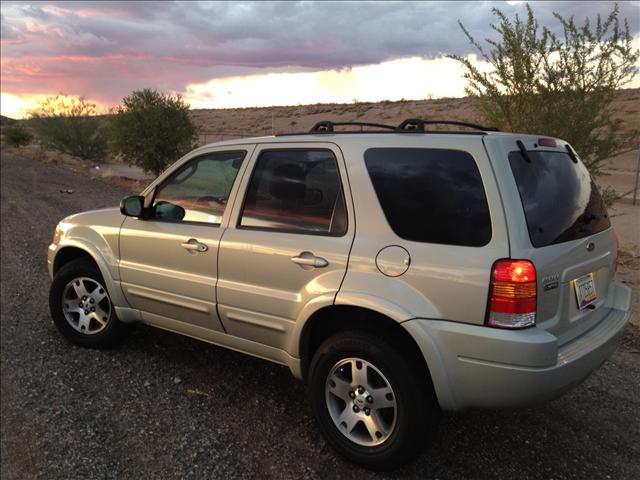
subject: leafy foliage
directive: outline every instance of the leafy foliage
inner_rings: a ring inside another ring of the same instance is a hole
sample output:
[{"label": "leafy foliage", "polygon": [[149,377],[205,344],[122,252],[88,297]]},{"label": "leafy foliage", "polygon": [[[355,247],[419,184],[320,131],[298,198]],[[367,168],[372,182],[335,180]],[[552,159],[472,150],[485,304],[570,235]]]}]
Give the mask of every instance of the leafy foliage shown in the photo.
[{"label": "leafy foliage", "polygon": [[5,142],[10,145],[14,147],[19,147],[24,146],[29,144],[33,138],[33,136],[24,126],[19,123],[14,123],[4,128],[4,132]]},{"label": "leafy foliage", "polygon": [[108,150],[105,121],[97,115],[96,105],[88,102],[82,97],[76,98],[58,95],[46,97],[33,111],[29,112],[30,123],[38,138],[44,146],[87,160],[99,159],[105,156]]},{"label": "leafy foliage", "polygon": [[487,71],[481,70],[467,58],[450,56],[463,64],[468,82],[467,93],[475,98],[487,121],[503,130],[534,133],[562,138],[572,144],[592,173],[597,174],[600,162],[636,146],[640,131],[635,130],[628,134],[619,133],[620,120],[613,118],[611,106],[615,91],[635,78],[640,51],[633,49],[626,19],[621,22],[617,4],[604,21],[598,14],[594,26],[588,18],[579,26],[572,17],[567,19],[554,12],[554,16],[562,27],[563,34],[559,37],[546,27],[540,28],[528,3],[526,20],[516,16],[513,22],[498,9],[492,9],[499,23],[490,27],[498,34],[498,40],[487,39],[488,51],[474,39],[460,21],[460,26],[467,37],[491,68]]},{"label": "leafy foliage", "polygon": [[112,151],[122,156],[127,163],[139,166],[146,171],[158,175],[169,165],[193,148],[197,132],[196,128],[188,115],[189,105],[184,102],[180,96],[165,95],[151,89],[143,89],[132,93],[123,99],[123,105],[119,107],[112,121]]}]

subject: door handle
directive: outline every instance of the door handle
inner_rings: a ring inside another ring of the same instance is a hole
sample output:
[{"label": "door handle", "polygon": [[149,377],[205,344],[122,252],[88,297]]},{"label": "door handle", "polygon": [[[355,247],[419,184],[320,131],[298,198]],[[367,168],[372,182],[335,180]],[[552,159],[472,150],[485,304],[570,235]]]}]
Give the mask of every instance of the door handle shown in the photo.
[{"label": "door handle", "polygon": [[190,253],[204,252],[208,250],[207,245],[200,242],[196,239],[192,238],[187,241],[188,242],[181,243],[181,247],[185,249]]},{"label": "door handle", "polygon": [[325,259],[321,257],[317,257],[310,252],[303,252],[296,256],[292,257],[291,260],[292,262],[304,267],[319,268],[323,268],[328,266],[329,262]]}]

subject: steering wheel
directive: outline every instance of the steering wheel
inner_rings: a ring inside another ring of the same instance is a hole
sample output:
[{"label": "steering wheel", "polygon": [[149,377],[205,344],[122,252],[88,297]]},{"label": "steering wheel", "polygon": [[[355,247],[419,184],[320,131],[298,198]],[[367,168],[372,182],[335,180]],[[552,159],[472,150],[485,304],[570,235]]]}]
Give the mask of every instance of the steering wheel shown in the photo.
[{"label": "steering wheel", "polygon": [[203,196],[195,200],[199,203],[200,202],[214,202],[221,205],[225,205],[227,203],[227,199],[223,197],[209,196]]}]

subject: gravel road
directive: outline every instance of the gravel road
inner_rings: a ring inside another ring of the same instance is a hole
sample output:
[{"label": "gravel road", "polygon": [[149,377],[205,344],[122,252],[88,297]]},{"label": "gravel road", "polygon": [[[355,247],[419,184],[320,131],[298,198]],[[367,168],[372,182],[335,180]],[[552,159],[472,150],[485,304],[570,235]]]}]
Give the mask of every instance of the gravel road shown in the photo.
[{"label": "gravel road", "polygon": [[[3,479],[142,478],[309,478],[313,479],[408,478],[470,479],[477,478],[562,479],[640,479],[640,328],[629,326],[618,352],[583,384],[559,400],[535,408],[516,411],[476,411],[445,415],[434,444],[417,461],[391,474],[371,474],[338,458],[324,442],[311,417],[305,385],[295,380],[286,368],[183,337],[140,325],[122,346],[109,351],[91,351],[68,345],[52,326],[47,304],[49,281],[46,270],[46,251],[57,220],[71,213],[116,204],[127,192],[59,166],[44,164],[3,151],[1,162],[1,475]],[[71,188],[72,194],[59,192]]]}]

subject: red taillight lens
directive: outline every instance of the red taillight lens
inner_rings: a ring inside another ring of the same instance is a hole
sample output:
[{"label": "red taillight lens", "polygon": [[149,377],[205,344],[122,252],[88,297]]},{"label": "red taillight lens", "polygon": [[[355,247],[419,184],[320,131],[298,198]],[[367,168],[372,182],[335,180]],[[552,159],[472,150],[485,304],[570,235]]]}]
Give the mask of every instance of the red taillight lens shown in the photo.
[{"label": "red taillight lens", "polygon": [[555,139],[549,138],[539,138],[537,143],[541,146],[552,147],[556,147],[557,145]]},{"label": "red taillight lens", "polygon": [[523,283],[536,282],[536,273],[534,265],[529,260],[499,260],[494,264],[493,273],[493,281],[498,282]]},{"label": "red taillight lens", "polygon": [[488,309],[485,325],[501,328],[523,328],[535,325],[535,320],[537,305],[537,292],[536,271],[533,263],[527,260],[518,260],[505,259],[495,262],[492,271]]}]

